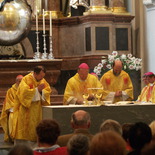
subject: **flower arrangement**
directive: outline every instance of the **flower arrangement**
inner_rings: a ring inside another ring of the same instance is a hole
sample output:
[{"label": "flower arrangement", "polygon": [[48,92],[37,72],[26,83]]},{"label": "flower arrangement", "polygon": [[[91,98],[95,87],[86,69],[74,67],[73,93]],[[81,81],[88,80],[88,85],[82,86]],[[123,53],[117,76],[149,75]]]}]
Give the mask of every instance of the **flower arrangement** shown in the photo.
[{"label": "flower arrangement", "polygon": [[109,54],[107,59],[104,57],[98,65],[94,67],[94,73],[95,73],[99,76],[106,72],[107,71],[111,69],[112,69],[112,67],[114,60],[117,60],[118,59],[122,61],[123,63],[123,70],[127,71],[125,72],[130,72],[131,70],[135,70],[137,71],[141,69],[142,65],[142,59],[133,57],[132,54],[126,54],[128,55],[122,54],[123,55],[118,55],[118,52],[117,51],[113,51],[111,55],[110,56]]}]

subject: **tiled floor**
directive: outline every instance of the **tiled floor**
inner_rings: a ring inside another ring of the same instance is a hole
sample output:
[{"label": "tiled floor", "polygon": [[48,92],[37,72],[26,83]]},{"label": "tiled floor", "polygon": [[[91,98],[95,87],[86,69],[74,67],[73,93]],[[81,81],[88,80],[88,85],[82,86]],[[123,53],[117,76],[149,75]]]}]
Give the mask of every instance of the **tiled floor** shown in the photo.
[{"label": "tiled floor", "polygon": [[0,134],[0,155],[7,155],[9,151],[13,146],[13,143],[8,143],[4,142],[3,137],[5,136],[2,134]]}]

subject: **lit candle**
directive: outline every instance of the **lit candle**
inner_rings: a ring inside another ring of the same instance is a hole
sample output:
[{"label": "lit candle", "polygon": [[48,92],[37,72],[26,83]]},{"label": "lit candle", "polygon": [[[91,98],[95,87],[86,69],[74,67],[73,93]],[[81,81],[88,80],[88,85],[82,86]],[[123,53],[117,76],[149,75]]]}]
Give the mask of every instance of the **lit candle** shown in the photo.
[{"label": "lit candle", "polygon": [[52,36],[52,12],[50,10],[50,36]]},{"label": "lit candle", "polygon": [[37,5],[36,8],[36,31],[38,31],[38,14]]},{"label": "lit candle", "polygon": [[45,34],[45,13],[43,8],[43,34]]}]

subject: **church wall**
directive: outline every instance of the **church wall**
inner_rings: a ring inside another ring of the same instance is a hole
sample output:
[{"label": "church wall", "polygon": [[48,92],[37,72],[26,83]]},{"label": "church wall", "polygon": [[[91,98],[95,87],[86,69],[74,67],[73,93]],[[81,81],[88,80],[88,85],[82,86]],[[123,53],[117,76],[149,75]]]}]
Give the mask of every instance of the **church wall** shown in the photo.
[{"label": "church wall", "polygon": [[155,5],[149,5],[151,6],[147,6],[145,7],[146,15],[146,37],[147,43],[146,41],[147,49],[147,60],[145,60],[149,63],[148,64],[147,70],[150,71],[154,72],[155,74],[155,63],[154,58],[155,60]]},{"label": "church wall", "polygon": [[59,32],[59,56],[66,56],[73,57],[77,56],[81,55],[80,56],[84,54],[84,32],[83,25],[69,26],[70,25],[66,26],[60,27]]}]

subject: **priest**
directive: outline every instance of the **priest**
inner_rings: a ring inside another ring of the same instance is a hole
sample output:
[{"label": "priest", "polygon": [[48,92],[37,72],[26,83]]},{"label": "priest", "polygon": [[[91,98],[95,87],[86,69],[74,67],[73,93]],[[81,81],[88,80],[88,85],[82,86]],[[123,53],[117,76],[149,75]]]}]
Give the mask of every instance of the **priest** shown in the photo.
[{"label": "priest", "polygon": [[44,67],[42,66],[35,66],[34,71],[23,77],[23,78],[17,90],[16,96],[15,99],[14,113],[13,118],[14,119],[13,124],[13,129],[11,135],[14,140],[15,138],[15,144],[29,142],[33,144],[33,142],[35,143],[37,139],[36,138],[36,127],[38,124],[42,119],[42,105],[50,105],[50,98],[51,90],[50,86],[44,78],[46,71]]},{"label": "priest", "polygon": [[72,104],[83,104],[84,102],[84,100],[83,95],[88,96],[87,100],[94,100],[95,96],[93,96],[97,93],[102,93],[103,89],[102,90],[102,85],[97,78],[93,75],[89,73],[89,66],[85,63],[83,63],[79,65],[78,69],[76,74],[68,80],[65,90],[64,94],[64,98],[63,102],[65,105]]},{"label": "priest", "polygon": [[103,99],[108,101],[112,101],[114,103],[120,101],[132,100],[133,98],[133,86],[131,80],[129,76],[126,72],[122,70],[123,65],[121,61],[119,60],[115,60],[113,64],[113,69],[112,69],[108,71],[101,77],[100,82],[102,83],[104,92]]}]

